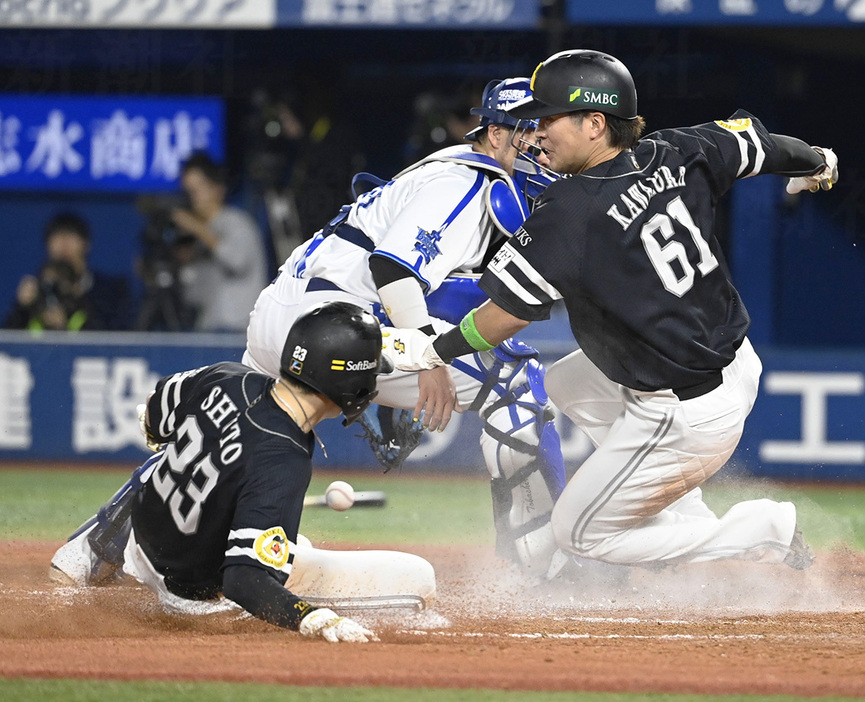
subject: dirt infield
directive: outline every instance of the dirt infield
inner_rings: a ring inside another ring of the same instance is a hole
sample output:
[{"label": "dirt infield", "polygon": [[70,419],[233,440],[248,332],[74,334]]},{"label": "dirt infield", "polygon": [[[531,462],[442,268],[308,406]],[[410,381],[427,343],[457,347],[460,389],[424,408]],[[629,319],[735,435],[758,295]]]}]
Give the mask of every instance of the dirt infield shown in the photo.
[{"label": "dirt infield", "polygon": [[819,554],[818,563],[808,572],[795,572],[786,567],[737,563],[670,569],[657,573],[641,570],[588,567],[572,575],[571,582],[536,587],[482,550],[427,548],[412,549],[430,560],[437,572],[439,597],[434,609],[419,613],[360,614],[356,617],[379,632],[381,643],[354,646],[306,640],[250,618],[231,615],[178,619],[162,614],[151,594],[134,584],[82,590],[55,586],[47,577],[47,565],[57,543],[0,541],[0,677],[24,677],[239,681],[319,686],[380,685],[411,687],[773,694],[865,696],[865,556],[848,553]]}]

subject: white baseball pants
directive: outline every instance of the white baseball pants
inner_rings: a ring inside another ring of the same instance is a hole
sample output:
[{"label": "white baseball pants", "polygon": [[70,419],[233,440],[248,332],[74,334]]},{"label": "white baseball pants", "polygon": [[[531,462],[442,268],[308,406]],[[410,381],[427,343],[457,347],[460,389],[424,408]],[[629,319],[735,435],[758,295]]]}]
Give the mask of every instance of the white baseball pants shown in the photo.
[{"label": "white baseball pants", "polygon": [[[307,291],[308,281],[283,274],[261,293],[251,314],[243,363],[273,377],[278,377],[281,353],[287,333],[298,316],[313,306],[326,301],[341,300],[372,310],[372,303],[362,298],[339,290]],[[553,499],[543,475],[535,469],[513,489],[512,505],[509,511],[510,526],[518,529],[520,535],[513,537],[519,560],[528,569],[546,572],[557,549],[549,521],[523,535],[521,529],[552,510]],[[496,430],[530,446],[537,446],[539,441],[537,415],[527,394],[521,402],[507,404],[486,415],[486,422]],[[448,367],[456,388],[458,412],[469,409],[481,390],[495,359],[493,351],[460,358],[464,371],[454,366]],[[502,443],[484,429],[480,441],[485,462],[491,478],[510,478],[534,460],[534,455],[520,448]],[[415,409],[419,393],[417,373],[397,371],[377,378],[375,403],[400,409]],[[481,413],[498,399],[511,384],[516,388],[526,380],[524,364],[505,363],[498,376],[499,382],[485,400]],[[430,318],[437,332],[442,333],[455,326],[443,320]]]},{"label": "white baseball pants", "polygon": [[[347,292],[329,290],[313,292],[306,292],[308,280],[281,275],[276,283],[272,284],[261,293],[251,314],[247,335],[247,346],[242,361],[247,366],[275,378],[279,377],[280,356],[287,334],[297,317],[312,307],[328,301],[345,301],[372,311],[372,306],[367,300]],[[378,377],[376,388],[379,394],[374,400],[378,404],[401,409],[414,409],[418,396],[417,373],[398,371]],[[481,386],[481,382],[454,369],[451,374],[455,383],[460,411],[467,409],[476,397]],[[443,321],[431,318],[437,332],[444,332],[454,326]]]},{"label": "white baseball pants", "polygon": [[548,369],[545,384],[552,402],[588,435],[597,449],[576,471],[553,510],[551,521],[558,546],[574,555],[620,564],[700,562],[728,558],[779,563],[787,556],[796,525],[795,505],[762,499],[738,503],[719,519],[702,500],[700,485],[721,468],[731,456],[741,437],[745,420],[756,400],[762,363],[746,338],[732,363],[723,370],[723,384],[702,396],[682,402],[671,390],[641,393],[611,382],[580,350],[567,356]]}]

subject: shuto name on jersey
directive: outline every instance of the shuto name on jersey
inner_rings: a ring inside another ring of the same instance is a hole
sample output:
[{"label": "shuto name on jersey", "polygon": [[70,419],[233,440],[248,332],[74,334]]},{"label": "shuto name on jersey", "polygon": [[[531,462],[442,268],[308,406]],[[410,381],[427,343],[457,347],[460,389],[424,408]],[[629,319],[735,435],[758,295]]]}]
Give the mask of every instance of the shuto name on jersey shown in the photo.
[{"label": "shuto name on jersey", "polygon": [[220,386],[215,386],[201,404],[201,408],[205,415],[221,433],[219,441],[221,462],[226,465],[238,459],[242,453],[243,449],[242,442],[235,439],[240,439],[241,430],[239,423],[240,411],[236,405]]}]

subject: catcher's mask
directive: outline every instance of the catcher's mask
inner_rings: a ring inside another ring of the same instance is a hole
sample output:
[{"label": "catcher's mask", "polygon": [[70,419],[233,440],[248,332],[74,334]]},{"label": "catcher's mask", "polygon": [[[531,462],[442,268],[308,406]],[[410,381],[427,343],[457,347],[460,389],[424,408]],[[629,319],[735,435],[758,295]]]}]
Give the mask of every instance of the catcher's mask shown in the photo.
[{"label": "catcher's mask", "polygon": [[627,67],[618,59],[606,53],[590,50],[576,49],[559,52],[548,58],[535,69],[531,81],[531,96],[514,103],[506,108],[507,113],[517,119],[535,119],[548,116],[586,110],[602,112],[624,119],[637,119],[637,95],[634,81]]},{"label": "catcher's mask", "polygon": [[281,355],[280,375],[300,382],[325,396],[339,406],[344,416],[343,424],[347,426],[361,415],[377,394],[375,387],[377,374],[393,372],[392,364],[381,354],[382,340],[379,323],[371,313],[356,305],[341,301],[327,302],[312,308],[298,317],[289,332]]}]

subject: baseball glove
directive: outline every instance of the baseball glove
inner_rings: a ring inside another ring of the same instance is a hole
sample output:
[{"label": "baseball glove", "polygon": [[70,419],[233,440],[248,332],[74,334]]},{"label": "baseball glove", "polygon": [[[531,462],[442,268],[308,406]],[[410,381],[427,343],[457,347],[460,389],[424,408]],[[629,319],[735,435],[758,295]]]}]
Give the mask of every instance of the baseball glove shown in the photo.
[{"label": "baseball glove", "polygon": [[359,435],[369,443],[376,457],[385,468],[385,474],[395,467],[399,467],[419,444],[423,435],[422,421],[413,419],[411,410],[399,410],[388,407],[372,405],[367,409],[358,421],[364,433]]}]

